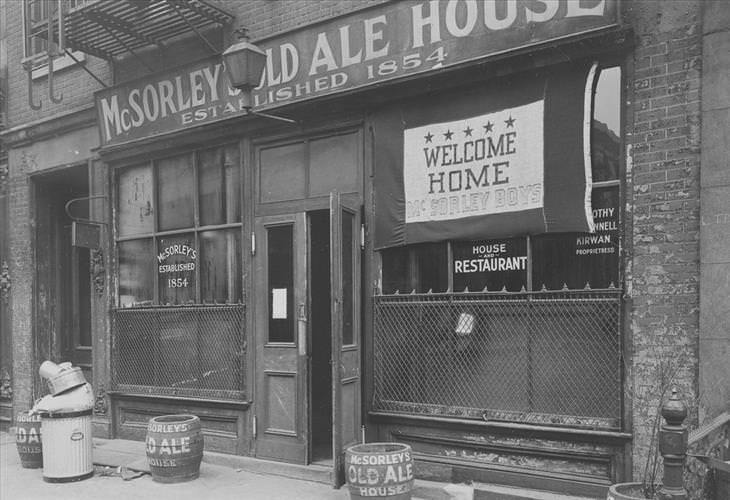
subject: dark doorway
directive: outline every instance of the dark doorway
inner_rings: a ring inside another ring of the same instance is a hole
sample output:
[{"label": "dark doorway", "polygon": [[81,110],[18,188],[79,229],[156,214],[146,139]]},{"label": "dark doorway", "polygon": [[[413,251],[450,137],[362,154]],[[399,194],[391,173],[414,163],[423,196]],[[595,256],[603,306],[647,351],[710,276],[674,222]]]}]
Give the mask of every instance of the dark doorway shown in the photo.
[{"label": "dark doorway", "polygon": [[[79,165],[34,177],[35,191],[35,265],[36,269],[35,336],[37,362],[51,360],[58,363],[67,361],[82,368],[86,380],[92,380],[91,367],[91,306],[90,249],[72,246],[71,229],[72,219],[66,211],[66,205],[70,200],[87,197],[89,193],[87,165]],[[81,200],[70,205],[68,210],[74,218],[85,219],[89,217],[89,200]],[[39,382],[38,388],[45,387]]]},{"label": "dark doorway", "polygon": [[311,410],[311,463],[331,462],[332,458],[332,396],[331,333],[330,250],[329,209],[309,213],[310,294],[311,354],[310,380]]}]

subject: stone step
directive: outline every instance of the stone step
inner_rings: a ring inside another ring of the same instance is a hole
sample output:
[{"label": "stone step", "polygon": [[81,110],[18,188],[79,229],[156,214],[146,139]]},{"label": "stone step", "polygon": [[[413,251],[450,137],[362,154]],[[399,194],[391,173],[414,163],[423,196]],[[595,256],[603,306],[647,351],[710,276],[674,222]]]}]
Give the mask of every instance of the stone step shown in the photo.
[{"label": "stone step", "polygon": [[481,483],[475,483],[473,500],[523,500],[527,499],[536,500],[598,500],[605,499],[605,497],[591,497],[577,496],[557,493],[540,490]]}]

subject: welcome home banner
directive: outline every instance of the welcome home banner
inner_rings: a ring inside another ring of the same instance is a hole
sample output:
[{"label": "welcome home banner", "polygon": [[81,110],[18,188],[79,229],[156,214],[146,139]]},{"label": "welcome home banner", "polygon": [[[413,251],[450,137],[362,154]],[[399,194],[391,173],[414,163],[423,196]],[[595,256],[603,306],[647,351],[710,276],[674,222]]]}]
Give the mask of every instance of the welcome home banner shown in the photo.
[{"label": "welcome home banner", "polygon": [[[376,119],[376,230],[375,235],[377,248],[424,242],[454,239],[499,238],[548,232],[592,232],[590,142],[591,98],[596,68],[564,66],[551,74],[513,80],[467,92],[454,92],[435,103],[420,102],[401,108],[399,117],[382,116]],[[398,117],[402,125],[397,134],[388,128],[397,127]]]}]

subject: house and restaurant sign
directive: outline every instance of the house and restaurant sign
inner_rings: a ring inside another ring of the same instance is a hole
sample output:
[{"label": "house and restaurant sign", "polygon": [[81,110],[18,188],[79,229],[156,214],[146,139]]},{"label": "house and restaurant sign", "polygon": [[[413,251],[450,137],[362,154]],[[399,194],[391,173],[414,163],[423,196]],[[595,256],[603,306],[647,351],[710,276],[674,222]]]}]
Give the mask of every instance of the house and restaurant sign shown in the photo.
[{"label": "house and restaurant sign", "polygon": [[454,291],[519,291],[526,288],[527,280],[527,239],[523,237],[494,240],[455,241],[452,244],[452,257],[453,285]]},{"label": "house and restaurant sign", "polygon": [[[253,110],[265,110],[296,102],[414,76],[482,60],[492,56],[614,26],[618,23],[617,0],[432,0],[420,1],[390,2],[317,25],[256,42],[268,56],[259,86],[252,91]],[[230,88],[221,59],[215,57],[175,70],[169,71],[100,91],[95,96],[102,146],[110,146],[217,121],[244,114],[246,110],[239,90]]]}]

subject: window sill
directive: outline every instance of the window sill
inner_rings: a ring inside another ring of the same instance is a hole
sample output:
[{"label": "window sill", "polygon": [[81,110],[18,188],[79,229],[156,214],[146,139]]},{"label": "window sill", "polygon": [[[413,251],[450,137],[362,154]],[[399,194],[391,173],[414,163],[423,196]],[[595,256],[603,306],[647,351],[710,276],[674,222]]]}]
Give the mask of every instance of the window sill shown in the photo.
[{"label": "window sill", "polygon": [[[67,55],[60,56],[54,59],[53,65],[54,73],[59,71],[76,65],[85,62],[86,57],[85,53],[78,51],[73,51],[72,54],[78,61],[78,63],[71,57]],[[49,72],[49,66],[47,62],[42,63],[38,62],[34,62],[34,68],[32,71],[32,79],[36,80],[47,76]],[[39,57],[35,56],[24,58],[22,62],[33,61],[40,61]]]}]

